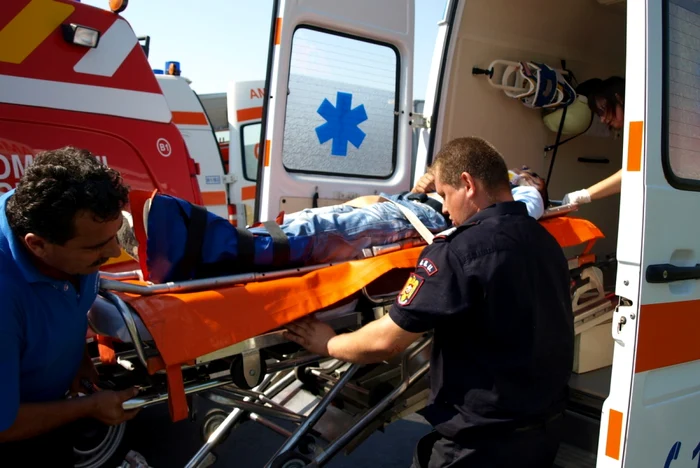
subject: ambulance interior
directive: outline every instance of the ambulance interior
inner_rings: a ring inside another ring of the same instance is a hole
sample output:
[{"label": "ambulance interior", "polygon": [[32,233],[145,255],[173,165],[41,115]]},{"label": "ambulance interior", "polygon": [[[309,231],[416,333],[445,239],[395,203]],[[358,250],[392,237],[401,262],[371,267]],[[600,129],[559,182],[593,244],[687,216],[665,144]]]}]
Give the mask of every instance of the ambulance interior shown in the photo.
[{"label": "ambulance interior", "polygon": [[[473,74],[473,68],[487,69],[494,60],[543,62],[553,68],[562,69],[562,59],[579,83],[592,78],[604,79],[613,75],[625,77],[625,56],[626,2],[611,0],[568,0],[565,5],[555,0],[512,1],[508,0],[470,0],[462,3],[461,19],[456,19],[456,40],[451,40],[454,48],[446,84],[438,103],[446,107],[441,115],[434,109],[433,116],[442,115],[436,148],[456,137],[476,134],[493,143],[505,157],[509,168],[526,165],[543,177],[547,176],[554,152],[543,150],[555,142],[557,133],[543,124],[543,111],[529,108],[490,84],[486,75]],[[595,453],[601,407],[609,392],[613,344],[610,332],[611,320],[606,321],[577,336],[575,370],[571,382],[572,433],[568,441]],[[622,134],[611,133],[595,114],[589,131],[558,147],[548,187],[550,199],[561,200],[566,193],[588,187],[619,171],[622,159]],[[600,262],[616,252],[619,208],[619,194],[581,206],[571,215],[592,221],[606,235],[591,249]],[[603,270],[605,291],[614,293],[615,265],[614,260]],[[580,247],[566,249],[567,259],[582,252]],[[575,135],[562,135],[562,141]]]}]

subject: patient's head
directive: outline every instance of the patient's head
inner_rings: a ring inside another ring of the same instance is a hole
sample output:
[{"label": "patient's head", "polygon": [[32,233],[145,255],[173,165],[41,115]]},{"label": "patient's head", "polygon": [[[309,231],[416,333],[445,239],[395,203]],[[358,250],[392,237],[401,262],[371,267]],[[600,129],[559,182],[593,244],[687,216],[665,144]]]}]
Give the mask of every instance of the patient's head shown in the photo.
[{"label": "patient's head", "polygon": [[477,212],[497,202],[512,200],[507,167],[502,156],[491,144],[478,137],[466,137],[452,140],[444,146],[436,156],[432,169],[435,176],[436,191],[444,199],[443,212],[448,214],[454,225],[462,224]]},{"label": "patient's head", "polygon": [[546,208],[549,204],[549,199],[546,181],[536,173],[524,165],[521,169],[511,169],[510,171],[518,176],[517,185],[535,187],[538,191]]}]

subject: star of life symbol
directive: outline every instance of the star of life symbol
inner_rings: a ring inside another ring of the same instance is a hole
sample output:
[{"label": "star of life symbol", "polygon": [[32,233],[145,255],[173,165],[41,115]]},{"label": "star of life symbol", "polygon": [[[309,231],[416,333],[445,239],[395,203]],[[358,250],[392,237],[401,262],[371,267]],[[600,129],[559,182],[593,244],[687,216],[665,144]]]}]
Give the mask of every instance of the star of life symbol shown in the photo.
[{"label": "star of life symbol", "polygon": [[323,144],[332,139],[331,155],[340,156],[347,156],[347,151],[348,143],[352,144],[355,148],[359,149],[366,135],[358,126],[368,118],[363,104],[352,109],[352,93],[337,92],[336,101],[336,105],[331,104],[326,98],[316,112],[327,121],[315,129],[319,142]]}]

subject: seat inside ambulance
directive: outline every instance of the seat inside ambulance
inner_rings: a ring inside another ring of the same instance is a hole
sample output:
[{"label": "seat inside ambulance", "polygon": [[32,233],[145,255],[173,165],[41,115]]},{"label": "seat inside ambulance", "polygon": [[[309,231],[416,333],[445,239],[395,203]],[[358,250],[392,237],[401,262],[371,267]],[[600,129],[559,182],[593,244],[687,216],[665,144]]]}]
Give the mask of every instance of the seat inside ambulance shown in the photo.
[{"label": "seat inside ambulance", "polygon": [[[433,109],[433,116],[441,115],[439,141],[434,142],[435,149],[456,137],[475,135],[490,141],[505,157],[508,167],[527,166],[545,178],[549,173],[559,130],[556,119],[545,119],[551,110],[525,105],[516,88],[528,88],[528,80],[518,75],[518,63],[546,65],[553,70],[561,70],[573,87],[590,79],[625,75],[626,4],[625,0],[535,0],[523,1],[501,0],[467,0],[456,11],[452,58],[445,87],[441,92],[439,103],[444,109]],[[566,442],[574,444],[592,456],[597,450],[601,408],[609,393],[613,347],[609,319],[576,336],[576,360],[572,375]],[[623,134],[609,130],[596,115],[590,114],[591,119],[583,123],[565,120],[549,178],[548,190],[550,199],[561,200],[566,193],[589,187],[621,169]],[[594,223],[606,237],[596,242],[591,251],[606,266],[602,268],[604,290],[614,293],[618,221],[620,196],[614,195],[579,207],[571,216],[584,218]],[[585,121],[587,108],[583,106],[569,114]],[[564,250],[568,258],[575,258],[583,249],[576,247]],[[493,75],[483,74],[495,62]],[[498,88],[504,84],[511,89]]]}]

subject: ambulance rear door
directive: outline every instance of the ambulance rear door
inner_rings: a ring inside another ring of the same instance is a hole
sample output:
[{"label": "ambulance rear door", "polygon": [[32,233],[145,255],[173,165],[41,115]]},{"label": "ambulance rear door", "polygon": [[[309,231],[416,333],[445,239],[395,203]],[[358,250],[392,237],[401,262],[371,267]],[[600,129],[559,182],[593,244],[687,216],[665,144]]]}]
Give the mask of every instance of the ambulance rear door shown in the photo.
[{"label": "ambulance rear door", "polygon": [[622,300],[614,315],[611,332],[615,343],[610,395],[603,407],[597,467],[655,467],[664,468],[697,467],[700,463],[700,347],[698,340],[700,324],[700,108],[700,3],[696,0],[648,0],[644,2],[628,2],[625,131],[616,292]]},{"label": "ambulance rear door", "polygon": [[351,2],[340,0],[276,0],[274,4],[269,67],[267,76],[268,90],[263,111],[263,160],[257,196],[259,220],[273,219],[281,211],[292,212],[305,208],[339,203],[360,195],[409,190],[412,137],[411,124],[414,24],[414,0],[358,0]]},{"label": "ambulance rear door", "polygon": [[236,225],[243,226],[253,224],[255,205],[262,122],[261,123],[264,95],[265,80],[255,80],[253,81],[230,82],[228,90],[228,114],[230,138],[229,143],[229,198],[234,208],[232,214]]}]

